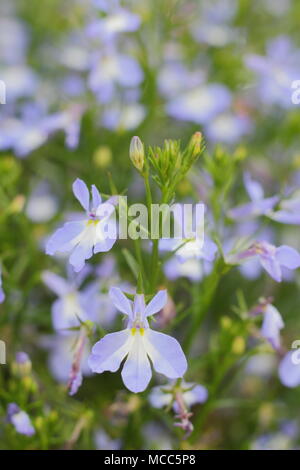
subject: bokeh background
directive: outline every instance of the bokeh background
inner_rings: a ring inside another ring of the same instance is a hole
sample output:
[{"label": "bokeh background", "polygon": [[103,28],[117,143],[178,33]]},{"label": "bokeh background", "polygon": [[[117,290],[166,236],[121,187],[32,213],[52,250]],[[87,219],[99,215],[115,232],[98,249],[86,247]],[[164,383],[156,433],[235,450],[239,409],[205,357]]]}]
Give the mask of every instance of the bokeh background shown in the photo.
[{"label": "bokeh background", "polygon": [[[155,409],[149,404],[147,392],[135,396],[125,389],[118,373],[87,377],[75,397],[68,396],[66,385],[72,355],[72,340],[54,332],[50,311],[56,296],[43,284],[42,273],[48,269],[66,278],[65,258],[46,256],[44,249],[46,239],[69,214],[80,210],[70,188],[78,176],[88,184],[96,184],[103,194],[111,194],[112,182],[121,193],[125,191],[131,203],[145,201],[143,184],[129,160],[128,150],[132,135],[139,135],[146,145],[161,145],[164,139],[180,139],[185,145],[196,130],[203,133],[207,152],[215,152],[216,146],[231,155],[241,155],[241,163],[234,171],[232,186],[226,200],[213,199],[223,210],[248,201],[242,178],[245,170],[260,182],[268,196],[292,194],[300,185],[300,105],[292,101],[292,81],[300,79],[299,2],[295,0],[225,0],[221,1],[163,0],[126,1],[110,0],[2,0],[0,7],[0,79],[6,83],[6,104],[0,104],[0,253],[5,300],[0,307],[0,337],[7,345],[7,365],[0,365],[0,447],[6,449],[106,448],[143,449],[192,448],[206,449],[294,448],[299,445],[299,387],[287,388],[279,381],[277,368],[280,358],[267,343],[257,339],[240,319],[239,313],[252,307],[261,296],[272,296],[285,322],[281,343],[286,350],[300,337],[299,295],[299,273],[295,272],[278,285],[260,271],[234,269],[224,276],[215,292],[189,358],[189,379],[212,389],[214,399],[207,405],[197,405],[193,410],[198,425],[193,439],[185,439],[180,429],[174,428],[172,413]],[[99,330],[113,331],[122,325],[106,299],[109,285],[134,285],[135,281],[121,249],[132,250],[130,242],[123,241],[108,255],[97,255],[92,260],[88,282],[98,282]],[[176,312],[192,302],[199,282],[193,282],[187,274],[169,280],[167,273],[161,280],[174,299],[169,318],[163,318],[167,328],[182,341],[188,316],[176,324]],[[209,201],[214,179],[203,166],[201,158],[178,188],[178,200]],[[300,250],[299,225],[254,220],[275,244],[288,244]],[[8,403],[15,403],[29,415],[35,432],[31,437],[19,433],[7,418]],[[228,220],[220,237],[224,248],[230,237],[239,237],[241,227]],[[225,358],[232,354],[234,361],[218,375]],[[17,361],[16,354],[25,351],[29,358]],[[249,225],[244,232],[258,229]]]}]

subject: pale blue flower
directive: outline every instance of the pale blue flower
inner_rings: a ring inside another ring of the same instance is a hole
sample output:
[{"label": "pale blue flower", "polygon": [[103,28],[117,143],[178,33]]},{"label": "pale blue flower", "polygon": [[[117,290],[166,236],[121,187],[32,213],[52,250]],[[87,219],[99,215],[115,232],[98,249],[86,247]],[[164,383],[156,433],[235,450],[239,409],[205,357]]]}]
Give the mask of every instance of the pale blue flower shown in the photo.
[{"label": "pale blue flower", "polygon": [[244,204],[234,208],[229,211],[229,216],[233,219],[240,219],[248,217],[256,217],[262,215],[268,215],[270,212],[279,201],[279,197],[275,196],[267,198],[264,197],[264,191],[262,185],[258,182],[252,179],[251,175],[247,171],[244,175],[244,183],[247,193],[251,200],[251,202]]},{"label": "pale blue flower", "polygon": [[9,422],[13,425],[18,433],[28,436],[32,436],[35,434],[35,430],[27,413],[19,408],[19,406],[15,403],[9,403],[7,411],[7,418]]},{"label": "pale blue flower", "polygon": [[300,385],[300,360],[299,349],[297,350],[293,350],[288,352],[283,358],[280,363],[278,371],[279,377],[283,385],[288,386],[286,387],[292,388],[296,387]]},{"label": "pale blue flower", "polygon": [[91,258],[94,253],[110,251],[116,240],[116,224],[110,219],[115,210],[113,203],[116,199],[111,199],[104,203],[98,190],[94,184],[91,189],[92,197],[90,202],[90,193],[85,183],[78,178],[73,184],[73,193],[80,203],[86,212],[84,219],[66,223],[51,236],[46,245],[46,254],[53,255],[57,252],[71,252],[69,261],[76,272],[80,271],[83,267],[87,259]]},{"label": "pale blue flower", "polygon": [[281,283],[282,277],[282,268],[286,268],[290,270],[294,270],[300,267],[300,254],[294,248],[284,245],[277,247],[264,241],[254,243],[250,248],[236,255],[236,260],[237,262],[254,257],[257,257],[261,265],[274,280]]},{"label": "pale blue flower", "polygon": [[[174,394],[174,383],[170,383],[172,384],[161,386],[157,386],[152,389],[149,396],[149,401],[152,406],[156,408],[160,408],[172,405],[175,412],[178,413],[177,405]],[[206,388],[202,385],[182,381],[180,387],[182,397],[186,406],[189,408],[198,403],[203,403],[207,400],[208,396],[208,392]]]},{"label": "pale blue flower", "polygon": [[97,295],[97,291],[87,288],[80,291],[80,286],[84,281],[86,277],[90,274],[91,270],[86,264],[79,274],[75,275],[71,272],[71,269],[68,270],[68,279],[65,279],[55,273],[48,271],[44,271],[42,274],[42,278],[44,282],[59,298],[52,304],[52,321],[54,329],[61,334],[70,334],[69,328],[79,327],[81,322],[93,319],[91,314],[94,310],[94,303],[98,303]]},{"label": "pale blue flower", "polygon": [[150,359],[156,371],[172,379],[182,377],[186,370],[187,364],[184,354],[177,340],[169,336],[151,329],[148,322],[147,318],[160,311],[165,305],[167,301],[167,291],[159,291],[146,306],[144,294],[136,294],[133,302],[128,299],[119,288],[110,288],[110,296],[117,309],[128,316],[127,328],[121,331],[107,335],[94,345],[89,360],[89,364],[93,372],[101,373],[105,371],[114,372],[118,370],[122,361],[126,358],[122,372],[122,378],[125,385],[131,391],[136,393],[145,390],[151,379],[152,374],[151,370]]}]

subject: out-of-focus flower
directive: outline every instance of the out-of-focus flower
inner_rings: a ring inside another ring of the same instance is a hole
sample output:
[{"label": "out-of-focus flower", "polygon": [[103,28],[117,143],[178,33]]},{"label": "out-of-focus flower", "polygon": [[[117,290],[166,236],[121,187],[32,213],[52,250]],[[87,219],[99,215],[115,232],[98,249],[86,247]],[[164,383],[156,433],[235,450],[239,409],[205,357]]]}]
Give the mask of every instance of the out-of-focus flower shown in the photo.
[{"label": "out-of-focus flower", "polygon": [[183,227],[184,229],[184,216],[186,224],[186,227],[191,226],[187,217],[180,212],[174,211],[175,233],[177,229],[183,238],[178,237],[174,238],[164,238],[159,240],[159,249],[162,251],[174,251],[174,255],[171,259],[167,260],[164,266],[164,270],[167,277],[172,280],[182,277],[187,277],[194,281],[200,280],[204,275],[209,273],[217,251],[217,246],[208,236],[202,237],[201,230],[202,220],[197,221],[193,237],[190,233],[188,238],[184,238]]},{"label": "out-of-focus flower", "polygon": [[264,317],[262,326],[261,331],[262,336],[266,338],[272,345],[275,350],[280,349],[280,330],[284,327],[284,323],[280,314],[278,310],[272,305],[268,304],[265,309],[264,313]]},{"label": "out-of-focus flower", "polygon": [[295,80],[299,79],[299,67],[300,51],[296,49],[289,37],[285,36],[280,36],[268,42],[267,47],[266,56],[262,56],[254,54],[250,54],[245,57],[246,65],[256,73],[258,78],[258,92],[260,101],[268,105],[277,105],[285,108],[289,108],[293,106],[291,98],[291,83]]},{"label": "out-of-focus flower", "polygon": [[114,439],[109,436],[103,429],[96,431],[94,439],[95,440],[96,448],[100,450],[120,450],[122,445],[122,443],[121,439]]},{"label": "out-of-focus flower", "polygon": [[99,102],[104,104],[112,101],[112,100],[116,94],[116,90],[119,85],[122,88],[134,88],[141,84],[143,80],[143,73],[137,61],[133,58],[127,55],[118,53],[113,49],[109,49],[106,54],[98,52],[93,58],[89,78],[89,87],[96,95]]},{"label": "out-of-focus flower", "polygon": [[32,365],[31,361],[27,353],[23,352],[24,351],[20,351],[16,353],[15,360],[12,365],[12,370],[16,375],[20,376],[24,376],[29,375],[31,371]]},{"label": "out-of-focus flower", "polygon": [[[172,405],[175,412],[178,412],[178,405],[175,399],[174,389],[175,383],[170,384],[162,386],[157,386],[152,389],[149,397],[149,401],[152,406],[156,408],[160,408]],[[208,396],[208,392],[206,388],[202,385],[197,384],[193,383],[189,383],[182,381],[180,388],[182,391],[182,396],[185,403],[188,407],[190,407],[198,403],[203,403],[207,400]]]},{"label": "out-of-focus flower", "polygon": [[236,0],[216,0],[212,2],[207,0],[205,0],[199,4],[199,13],[195,14],[195,18],[191,23],[191,30],[194,38],[199,42],[203,42],[215,47],[219,47],[224,46],[233,41],[236,40],[238,33],[237,29],[232,27],[230,23],[233,19],[237,11],[237,4]]},{"label": "out-of-focus flower", "polygon": [[231,112],[228,112],[217,115],[213,120],[209,121],[205,127],[205,136],[210,140],[216,142],[222,142],[226,144],[233,144],[251,131],[252,127],[252,123],[249,117],[243,115],[235,114]]},{"label": "out-of-focus flower", "polygon": [[85,290],[80,291],[79,288],[91,271],[89,267],[87,265],[79,274],[74,275],[71,270],[68,270],[68,275],[69,279],[65,279],[58,275],[49,271],[44,271],[42,275],[43,282],[59,297],[52,305],[52,320],[54,329],[61,334],[70,334],[69,328],[79,327],[81,322],[92,319],[89,306],[96,302],[97,292],[88,288]]},{"label": "out-of-focus flower", "polygon": [[150,404],[155,407],[160,408],[164,406],[172,406],[176,415],[175,417],[177,420],[174,425],[183,429],[186,433],[186,438],[193,430],[193,426],[190,420],[193,414],[190,411],[191,406],[198,403],[204,403],[208,397],[208,391],[204,386],[192,383],[186,383],[182,381],[179,386],[175,383],[169,385],[154,387],[149,397]]},{"label": "out-of-focus flower", "polygon": [[56,214],[58,207],[58,202],[55,196],[50,192],[48,184],[44,182],[38,184],[36,188],[32,192],[27,202],[25,211],[30,220],[39,223],[46,222],[52,218]]},{"label": "out-of-focus flower", "polygon": [[124,383],[129,390],[136,393],[145,390],[151,378],[152,373],[149,358],[151,359],[154,369],[170,378],[177,378],[182,377],[186,370],[187,364],[184,354],[177,340],[165,334],[150,329],[147,318],[160,311],[165,305],[167,301],[167,291],[159,291],[146,306],[144,294],[136,294],[133,304],[119,288],[110,288],[110,294],[112,301],[121,312],[128,316],[127,329],[107,335],[94,345],[89,360],[89,364],[93,372],[101,373],[107,370],[114,372],[119,368],[122,360],[127,357],[122,372],[122,376]]},{"label": "out-of-focus flower", "polygon": [[251,202],[239,206],[230,210],[228,215],[233,219],[239,219],[249,217],[255,217],[261,215],[267,215],[273,208],[279,200],[279,196],[268,197],[270,198],[264,198],[264,191],[262,186],[256,181],[252,179],[251,175],[248,172],[244,174],[244,183],[247,193],[251,200]]},{"label": "out-of-focus flower", "polygon": [[86,31],[88,36],[94,38],[100,39],[101,41],[110,42],[120,33],[133,32],[139,28],[140,24],[140,17],[137,15],[129,11],[119,7],[120,8],[115,8],[106,16],[95,20],[89,24]]},{"label": "out-of-focus flower", "polygon": [[285,199],[281,201],[277,210],[270,213],[268,215],[271,219],[284,224],[300,225],[300,191],[298,190],[289,198]]},{"label": "out-of-focus flower", "polygon": [[0,303],[2,303],[5,299],[5,295],[4,291],[2,287],[2,268],[0,263]]},{"label": "out-of-focus flower", "polygon": [[44,119],[43,123],[43,127],[47,133],[47,135],[52,134],[60,130],[64,131],[66,136],[66,144],[68,148],[73,149],[77,147],[79,142],[80,132],[81,119],[85,109],[82,105],[77,104],[73,104],[62,111],[48,116]]},{"label": "out-of-focus flower", "polygon": [[87,213],[84,220],[80,220],[66,223],[51,236],[46,245],[46,253],[53,256],[57,251],[62,252],[71,252],[69,261],[76,272],[80,271],[83,267],[86,260],[92,257],[93,253],[110,251],[116,240],[116,224],[110,219],[115,210],[112,198],[104,203],[102,203],[102,199],[100,194],[95,185],[92,185],[92,201],[90,201],[90,193],[85,183],[78,178],[73,184],[73,193]]},{"label": "out-of-focus flower", "polygon": [[15,403],[9,403],[7,411],[7,418],[9,422],[13,425],[18,433],[28,436],[32,436],[35,434],[35,430],[27,413],[19,408],[19,406]]},{"label": "out-of-focus flower", "polygon": [[223,85],[215,83],[211,83],[207,85],[202,85],[189,91],[184,91],[167,104],[167,113],[178,120],[190,121],[199,124],[206,124],[219,114],[228,109],[231,103],[231,95],[228,89]]},{"label": "out-of-focus flower", "polygon": [[[194,230],[189,232],[189,227],[192,228],[192,220],[191,218],[192,214],[185,214],[184,210],[174,210],[174,230],[175,238],[162,238],[160,241],[160,250],[174,251],[176,256],[182,263],[188,260],[195,259],[199,260],[202,259],[211,262],[214,260],[217,250],[216,244],[208,237],[204,237],[203,222],[200,217],[196,222],[196,226]],[[197,214],[195,214],[196,218],[197,220]],[[179,206],[178,209],[182,209]]]},{"label": "out-of-focus flower", "polygon": [[263,315],[263,321],[261,329],[261,335],[270,342],[270,343],[275,350],[280,350],[281,341],[280,340],[280,330],[284,327],[284,323],[281,315],[274,305],[272,305],[268,299],[261,299],[257,306],[254,307],[250,312],[250,314],[255,315],[262,313]]},{"label": "out-of-focus flower", "polygon": [[175,256],[165,262],[164,267],[164,272],[167,278],[171,280],[175,280],[181,277],[186,277],[194,282],[201,280],[203,276],[209,273],[211,269],[211,263],[202,262],[197,259],[189,259],[185,261],[181,261]]},{"label": "out-of-focus flower", "polygon": [[[68,383],[70,379],[70,375],[72,368],[72,364],[74,360],[74,353],[78,338],[78,333],[72,333],[74,334],[66,335],[57,335],[50,337],[44,338],[41,343],[41,346],[50,351],[48,356],[49,369],[56,380],[61,383]],[[87,363],[87,359],[90,352],[90,348],[88,342],[85,342],[80,363],[80,373],[84,376],[90,376],[91,372]]]},{"label": "out-of-focus flower", "polygon": [[143,426],[142,434],[145,440],[146,445],[145,449],[158,450],[172,450],[173,446],[172,445],[172,437],[170,432],[165,428],[156,422],[152,421]]},{"label": "out-of-focus flower", "polygon": [[18,19],[12,16],[8,16],[2,15],[0,21],[0,29],[2,33],[0,40],[0,62],[9,65],[15,65],[23,62],[24,58],[26,54],[28,39],[27,31],[24,24]]},{"label": "out-of-focus flower", "polygon": [[287,387],[293,388],[300,385],[300,359],[299,350],[295,350],[293,351],[289,351],[283,358],[280,363],[278,371],[279,376],[281,383]]},{"label": "out-of-focus flower", "polygon": [[252,442],[251,446],[251,450],[293,450],[293,445],[291,437],[287,435],[283,432],[277,432],[275,433],[271,433],[265,434],[259,437]]},{"label": "out-of-focus flower", "polygon": [[[246,259],[253,257],[257,257],[259,260],[261,265],[274,280],[281,283],[282,277],[282,268],[286,268],[290,270],[296,270],[300,265],[300,254],[294,248],[284,245],[277,247],[267,242],[263,241],[261,242],[256,242],[246,250],[236,255],[236,262],[241,262]],[[234,260],[231,260],[230,263]]]},{"label": "out-of-focus flower", "polygon": [[174,318],[176,315],[176,307],[174,302],[172,298],[168,295],[168,299],[166,304],[157,315],[155,318],[155,324],[154,326],[158,329],[162,329],[166,327]]},{"label": "out-of-focus flower", "polygon": [[267,380],[272,376],[274,371],[276,367],[276,358],[274,354],[268,353],[260,353],[250,358],[247,363],[245,371],[247,375],[251,375],[257,377]]},{"label": "out-of-focus flower", "polygon": [[7,104],[13,104],[15,101],[25,97],[28,98],[32,97],[37,86],[38,78],[31,68],[26,65],[22,64],[18,64],[3,68],[1,71],[1,80],[3,80],[6,85]]},{"label": "out-of-focus flower", "polygon": [[12,148],[18,157],[23,158],[33,151],[37,149],[43,145],[51,135],[58,131],[65,131],[66,139],[66,145],[72,149],[77,147],[79,139],[81,118],[84,111],[83,106],[74,104],[68,107],[63,111],[51,114],[47,114],[43,108],[35,104],[28,104],[24,110],[24,114],[21,118],[7,117],[3,118],[0,135],[0,149],[8,149]]},{"label": "out-of-focus flower", "polygon": [[145,107],[141,104],[131,100],[129,100],[122,103],[113,103],[108,106],[103,112],[101,119],[102,126],[110,130],[118,130],[122,131],[126,130],[130,131],[138,127],[144,119],[146,115],[146,111]]}]

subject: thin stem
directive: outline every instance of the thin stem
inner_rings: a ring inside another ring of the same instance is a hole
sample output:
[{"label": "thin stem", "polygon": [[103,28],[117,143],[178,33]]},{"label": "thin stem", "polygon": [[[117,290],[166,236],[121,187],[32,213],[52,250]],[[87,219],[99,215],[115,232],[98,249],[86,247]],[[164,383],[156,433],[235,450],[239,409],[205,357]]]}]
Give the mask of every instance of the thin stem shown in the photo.
[{"label": "thin stem", "polygon": [[189,329],[184,343],[184,349],[186,354],[189,352],[196,334],[199,330],[205,315],[212,301],[220,281],[223,275],[228,269],[228,268],[224,263],[222,259],[219,259],[216,264],[214,269],[210,275],[202,282],[202,285],[196,284],[195,298],[193,310],[193,317],[191,321]]}]

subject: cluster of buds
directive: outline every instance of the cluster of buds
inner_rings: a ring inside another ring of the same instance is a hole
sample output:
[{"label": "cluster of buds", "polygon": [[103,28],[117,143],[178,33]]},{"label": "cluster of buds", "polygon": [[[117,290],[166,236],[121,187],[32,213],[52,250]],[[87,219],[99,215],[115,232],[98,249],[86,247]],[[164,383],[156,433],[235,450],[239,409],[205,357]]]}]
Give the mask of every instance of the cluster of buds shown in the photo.
[{"label": "cluster of buds", "polygon": [[200,155],[203,149],[202,140],[202,133],[196,132],[192,137],[184,150],[182,150],[179,141],[165,140],[162,147],[150,148],[146,158],[145,154],[144,145],[138,136],[134,136],[131,141],[129,152],[130,158],[136,169],[141,173],[145,171],[150,165],[154,171],[153,179],[161,189],[165,187],[170,187],[170,194],[171,196],[176,187],[185,176],[193,164]]}]

